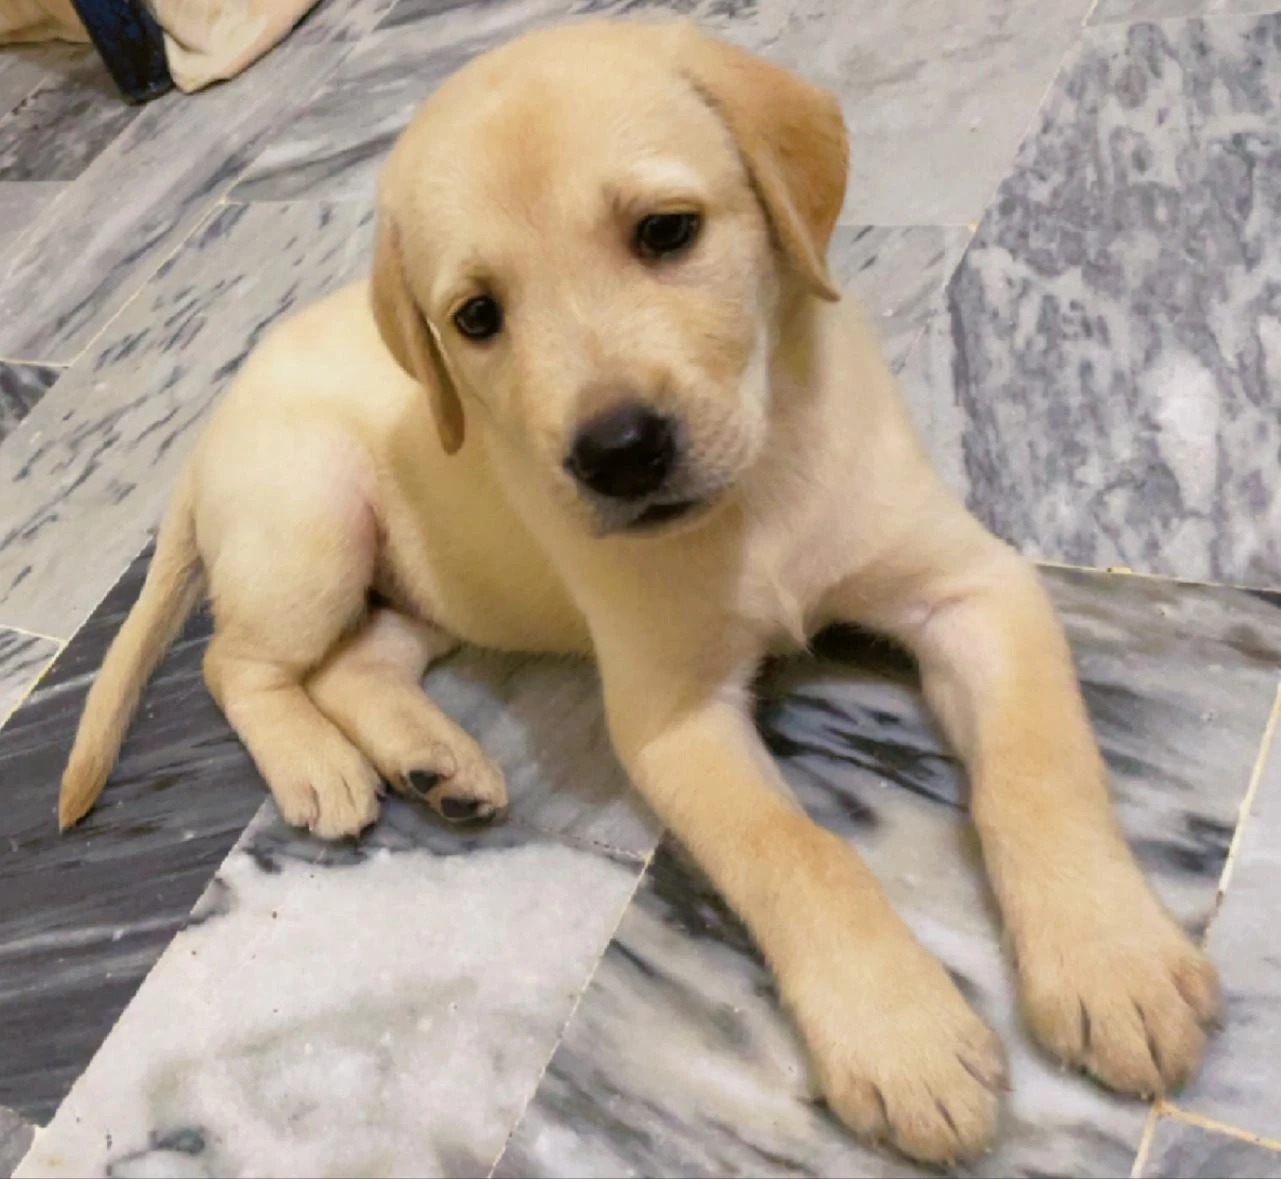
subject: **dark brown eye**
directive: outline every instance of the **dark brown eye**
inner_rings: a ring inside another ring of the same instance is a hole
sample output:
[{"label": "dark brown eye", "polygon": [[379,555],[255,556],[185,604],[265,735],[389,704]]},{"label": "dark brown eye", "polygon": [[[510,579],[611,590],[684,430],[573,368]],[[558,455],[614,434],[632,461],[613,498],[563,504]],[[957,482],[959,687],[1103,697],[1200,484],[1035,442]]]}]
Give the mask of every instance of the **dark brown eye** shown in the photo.
[{"label": "dark brown eye", "polygon": [[476,340],[484,340],[496,335],[502,328],[502,313],[500,305],[491,296],[484,295],[471,298],[453,316],[455,325],[464,336]]},{"label": "dark brown eye", "polygon": [[634,242],[637,253],[644,258],[653,259],[664,257],[683,251],[693,243],[701,224],[701,218],[694,212],[652,214],[642,219],[636,227]]}]

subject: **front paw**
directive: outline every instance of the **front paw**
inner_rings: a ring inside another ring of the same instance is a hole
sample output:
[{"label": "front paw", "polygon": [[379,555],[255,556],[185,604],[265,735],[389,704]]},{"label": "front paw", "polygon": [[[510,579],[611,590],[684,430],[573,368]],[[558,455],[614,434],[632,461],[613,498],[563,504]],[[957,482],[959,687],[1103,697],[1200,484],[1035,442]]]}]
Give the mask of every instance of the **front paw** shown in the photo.
[{"label": "front paw", "polygon": [[989,1148],[999,1113],[999,1093],[1007,1087],[1005,1057],[998,1037],[973,1011],[941,965],[913,941],[872,972],[866,955],[856,955],[839,970],[832,969],[840,955],[832,955],[821,970],[812,970],[787,999],[813,1057],[820,1085],[829,1107],[866,1143],[891,1146],[902,1154],[929,1163],[949,1163],[975,1157]]},{"label": "front paw", "polygon": [[1042,1044],[1060,1060],[1082,1069],[1115,1090],[1147,1097],[1176,1090],[1196,1072],[1204,1051],[1207,1029],[1215,1019],[1219,1001],[1217,974],[1210,961],[1142,885],[1121,888],[1089,905],[1065,902],[1066,912],[1043,914],[1037,928],[1018,939],[1018,961],[1025,1018]]}]

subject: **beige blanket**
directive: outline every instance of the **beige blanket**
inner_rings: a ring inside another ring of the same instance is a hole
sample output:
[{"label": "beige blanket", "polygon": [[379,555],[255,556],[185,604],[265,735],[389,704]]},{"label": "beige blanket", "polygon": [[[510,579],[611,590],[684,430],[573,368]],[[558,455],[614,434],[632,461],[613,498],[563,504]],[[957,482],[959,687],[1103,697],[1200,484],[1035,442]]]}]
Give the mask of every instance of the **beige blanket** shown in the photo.
[{"label": "beige blanket", "polygon": [[[196,91],[212,83],[235,76],[279,42],[317,0],[147,0],[164,33],[167,63],[176,85],[185,92]],[[69,0],[0,0],[0,45],[58,39],[81,42],[89,40]]]}]

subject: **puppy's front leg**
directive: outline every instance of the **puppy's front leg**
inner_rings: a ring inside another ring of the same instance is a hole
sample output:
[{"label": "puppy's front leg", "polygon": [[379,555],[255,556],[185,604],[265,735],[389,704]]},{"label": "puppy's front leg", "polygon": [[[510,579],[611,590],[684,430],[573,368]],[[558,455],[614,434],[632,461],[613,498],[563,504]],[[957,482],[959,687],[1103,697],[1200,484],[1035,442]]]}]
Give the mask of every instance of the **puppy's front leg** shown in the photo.
[{"label": "puppy's front leg", "polygon": [[636,785],[749,927],[774,969],[781,992],[811,1051],[827,1101],[845,1122],[867,1140],[889,1142],[905,1153],[930,1161],[959,1159],[983,1150],[992,1133],[1004,1074],[1002,1051],[994,1035],[967,1005],[942,965],[923,949],[890,907],[874,877],[847,845],[809,820],[793,802],[750,722],[741,685],[707,688],[637,649],[599,651],[612,738]]},{"label": "puppy's front leg", "polygon": [[1158,902],[1129,851],[1111,810],[1105,768],[1092,735],[1066,640],[1034,568],[958,512],[932,536],[918,536],[902,566],[853,578],[837,595],[837,614],[890,631],[918,656],[926,695],[969,768],[973,811],[990,877],[1016,954],[1026,1019],[1047,1049],[1119,1090],[1151,1095],[1180,1085],[1197,1068],[1217,1000],[1215,970]]}]

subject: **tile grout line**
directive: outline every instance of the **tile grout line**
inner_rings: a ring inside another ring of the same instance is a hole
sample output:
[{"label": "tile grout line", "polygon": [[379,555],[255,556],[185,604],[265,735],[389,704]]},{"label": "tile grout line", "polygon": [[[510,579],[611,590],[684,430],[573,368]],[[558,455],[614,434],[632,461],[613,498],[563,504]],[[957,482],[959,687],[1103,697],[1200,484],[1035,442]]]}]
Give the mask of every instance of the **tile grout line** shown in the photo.
[{"label": "tile grout line", "polygon": [[1157,1125],[1160,1119],[1159,1104],[1154,1102],[1150,1106],[1145,1122],[1143,1131],[1133,1164],[1129,1174],[1131,1179],[1141,1179],[1148,1160]]},{"label": "tile grout line", "polygon": [[0,631],[7,631],[27,637],[43,640],[57,644],[64,644],[70,640],[66,637],[56,636],[33,630],[17,624],[9,623],[0,620]]},{"label": "tile grout line", "polygon": [[1022,555],[1039,568],[1102,574],[1202,588],[1231,590],[1246,593],[1281,593],[1281,584],[1276,586],[1258,585],[1200,579],[1180,575],[1148,572],[1117,565],[1086,565]]},{"label": "tile grout line", "polygon": [[1155,1108],[1160,1115],[1206,1131],[1216,1133],[1269,1150],[1281,1153],[1281,1140],[1270,1138],[1228,1123],[1224,1123],[1184,1109],[1168,1101],[1161,1101]]},{"label": "tile grout line", "polygon": [[1281,713],[1281,678],[1277,684],[1271,709],[1262,734],[1246,793],[1239,807],[1236,827],[1228,851],[1218,885],[1214,911],[1207,925],[1203,940],[1205,944],[1231,881],[1236,861],[1254,802],[1270,756]]},{"label": "tile grout line", "polygon": [[69,640],[54,640],[57,645],[55,651],[43,664],[38,672],[20,692],[10,708],[0,714],[0,732],[23,704],[24,704],[39,685],[69,644]]},{"label": "tile grout line", "polygon": [[[106,332],[144,292],[161,272],[193,238],[222,208],[231,207],[226,198],[252,167],[256,159],[248,161],[224,185],[217,196],[193,223],[190,229],[163,258],[157,266],[149,271],[138,287],[113,316],[108,319],[86,342],[84,346],[65,367],[78,365]],[[315,87],[307,97],[312,98],[319,94],[323,84],[349,57],[357,42],[351,42],[346,52],[335,58],[332,64],[317,77]],[[271,130],[275,131],[279,124],[273,124]]]},{"label": "tile grout line", "polygon": [[665,830],[659,834],[652,849],[644,858],[634,886],[620,910],[618,920],[608,936],[572,1006],[549,1053],[517,1115],[513,1119],[509,1130],[492,1164],[486,1173],[486,1179],[492,1179],[505,1156],[513,1138],[537,1096],[552,1061],[591,986],[618,931],[630,910],[650,870],[654,858],[666,834]]}]

